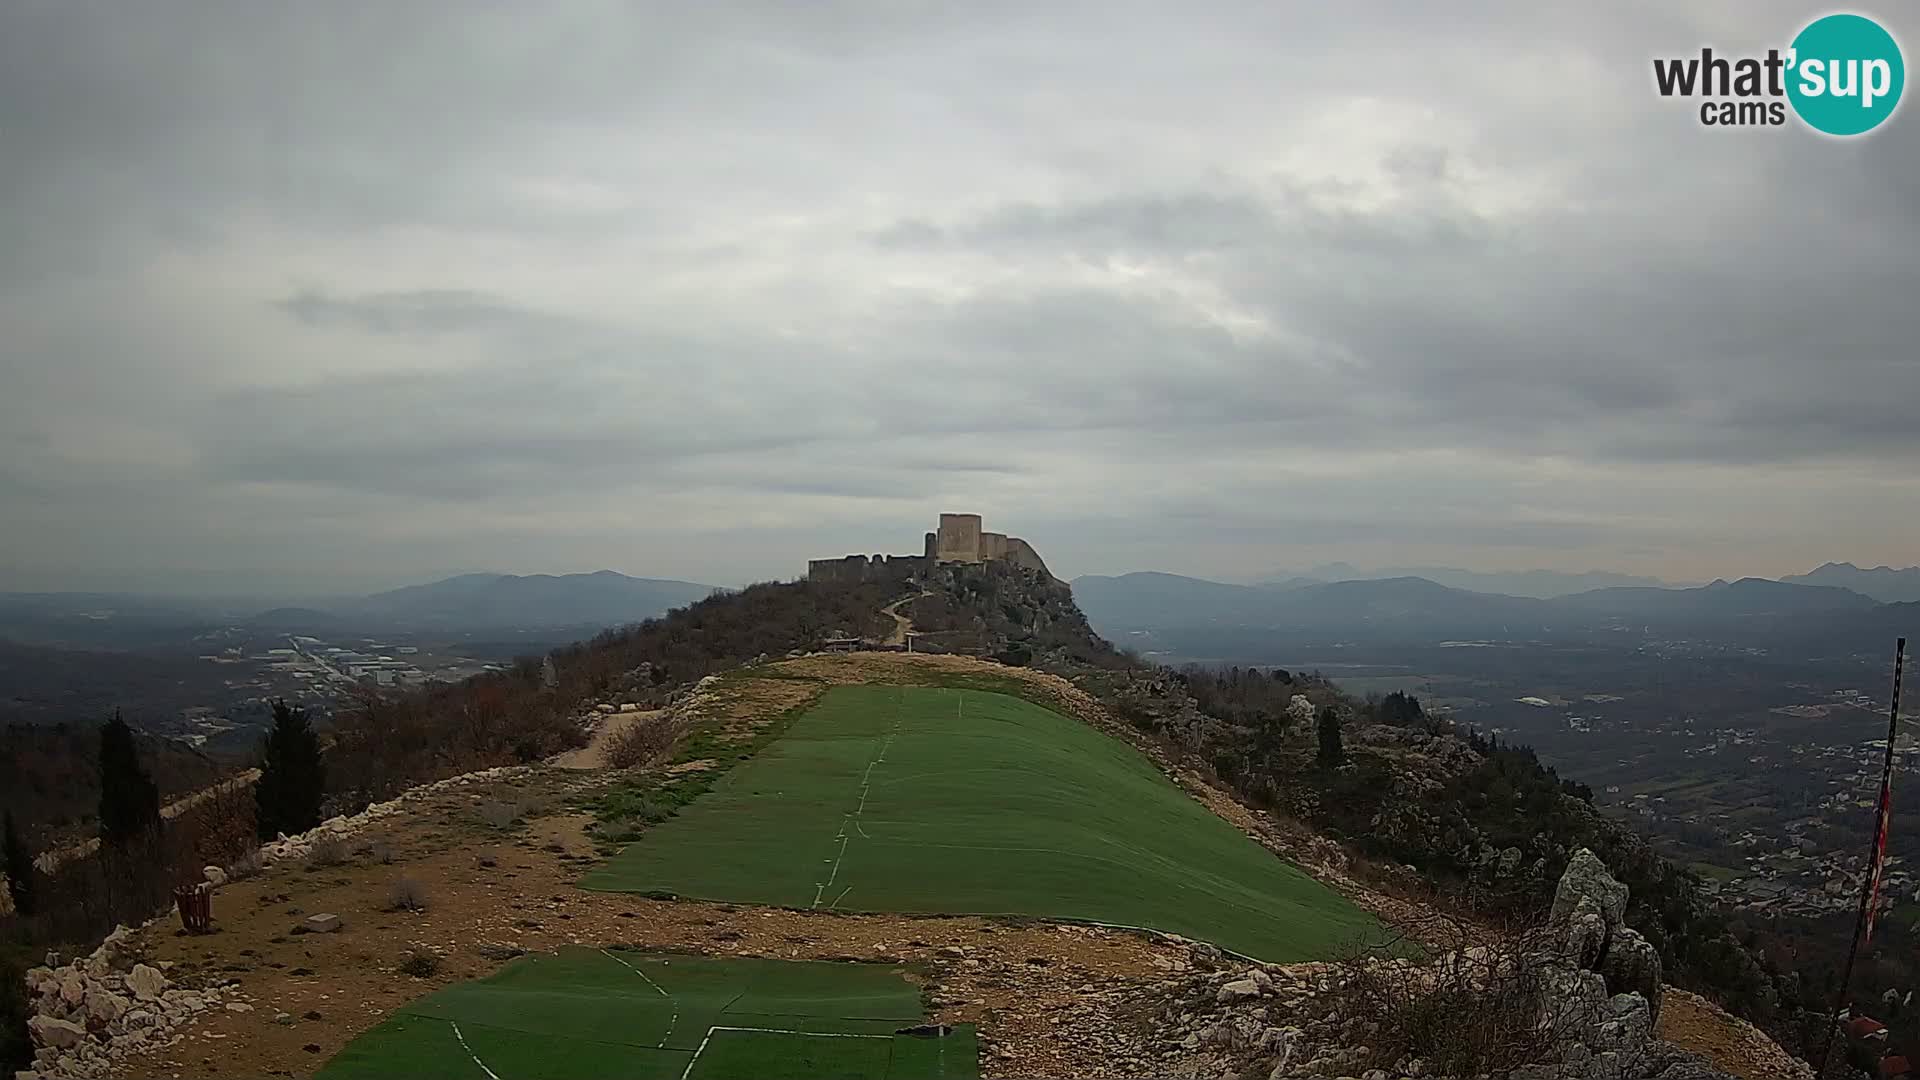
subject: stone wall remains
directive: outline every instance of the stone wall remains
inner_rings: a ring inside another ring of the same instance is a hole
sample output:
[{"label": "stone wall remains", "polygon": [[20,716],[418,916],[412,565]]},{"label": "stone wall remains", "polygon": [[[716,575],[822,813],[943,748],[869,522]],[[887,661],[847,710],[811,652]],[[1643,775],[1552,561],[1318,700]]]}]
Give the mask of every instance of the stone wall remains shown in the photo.
[{"label": "stone wall remains", "polygon": [[876,555],[849,555],[842,558],[809,560],[808,579],[812,582],[855,583],[869,582],[900,581],[924,573],[931,564],[924,556],[874,554]]}]

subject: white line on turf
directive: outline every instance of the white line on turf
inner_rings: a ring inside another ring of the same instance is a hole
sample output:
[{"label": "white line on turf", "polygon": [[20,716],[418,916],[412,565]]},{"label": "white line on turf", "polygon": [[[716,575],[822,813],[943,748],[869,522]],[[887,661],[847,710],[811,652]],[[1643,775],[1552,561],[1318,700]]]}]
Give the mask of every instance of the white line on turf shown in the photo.
[{"label": "white line on turf", "polygon": [[844,815],[839,829],[834,838],[841,842],[828,879],[823,882],[816,882],[816,895],[809,909],[816,909],[823,898],[825,890],[834,884],[851,838],[847,830],[849,820],[863,838],[871,839],[860,825],[860,818],[870,793],[872,773],[876,765],[882,762],[904,718],[901,714],[897,713],[894,725],[883,741],[875,758],[871,760],[864,774],[858,805],[853,813]]},{"label": "white line on turf", "polygon": [[657,992],[668,999],[673,1008],[668,1027],[656,1047],[663,1047],[677,1025],[678,1016],[677,1003],[668,992],[648,976],[645,972],[614,955],[606,949],[601,949],[602,954],[620,964],[638,976]]},{"label": "white line on turf", "polygon": [[492,1080],[501,1080],[472,1050],[464,1038],[456,1022],[448,1021],[456,1038],[467,1052],[477,1066]]},{"label": "white line on turf", "polygon": [[772,1029],[755,1027],[713,1026],[708,1029],[693,1055],[683,1070],[680,1080],[687,1080],[695,1064],[708,1045],[714,1033],[727,1031],[765,1033],[825,1038],[873,1039],[891,1040],[893,1035],[813,1032],[783,1029]]}]

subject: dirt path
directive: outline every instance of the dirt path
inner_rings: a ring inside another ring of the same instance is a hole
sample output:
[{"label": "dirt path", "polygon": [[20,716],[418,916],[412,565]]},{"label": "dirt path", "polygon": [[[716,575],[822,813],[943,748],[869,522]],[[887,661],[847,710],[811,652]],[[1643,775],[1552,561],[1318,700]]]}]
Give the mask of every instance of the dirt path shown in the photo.
[{"label": "dirt path", "polygon": [[665,710],[652,710],[614,713],[605,715],[598,725],[586,746],[564,752],[553,759],[552,764],[559,768],[575,770],[603,769],[610,767],[608,748],[616,738],[637,724],[653,722],[665,715]]},{"label": "dirt path", "polygon": [[900,614],[898,610],[902,605],[932,594],[924,591],[919,594],[897,600],[882,609],[882,613],[894,620],[895,628],[889,635],[884,644],[897,646],[906,644],[908,634],[912,632],[913,624],[910,618]]}]

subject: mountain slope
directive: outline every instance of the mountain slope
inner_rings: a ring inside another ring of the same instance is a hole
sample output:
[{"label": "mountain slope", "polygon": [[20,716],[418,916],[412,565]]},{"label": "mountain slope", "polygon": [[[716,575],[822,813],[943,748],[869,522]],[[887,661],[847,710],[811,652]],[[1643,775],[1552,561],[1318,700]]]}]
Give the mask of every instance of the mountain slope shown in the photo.
[{"label": "mountain slope", "polygon": [[1442,566],[1408,566],[1362,570],[1346,563],[1334,563],[1315,567],[1301,574],[1278,574],[1257,583],[1264,587],[1353,580],[1375,580],[1408,577],[1419,577],[1451,588],[1537,599],[1546,599],[1599,588],[1622,587],[1672,588],[1672,584],[1657,578],[1602,571],[1570,572],[1542,570],[1482,572]]},{"label": "mountain slope", "polygon": [[1115,636],[1137,629],[1193,627],[1217,624],[1291,631],[1323,631],[1332,635],[1359,630],[1471,636],[1487,633],[1520,634],[1553,623],[1555,612],[1545,601],[1454,589],[1417,577],[1351,580],[1282,588],[1237,586],[1164,574],[1141,573],[1109,578],[1079,578],[1072,583],[1074,598],[1093,625],[1106,634]]},{"label": "mountain slope", "polygon": [[1744,578],[1734,582],[1717,581],[1709,585],[1691,589],[1609,588],[1559,598],[1558,604],[1590,612],[1629,616],[1733,617],[1806,614],[1871,610],[1879,605],[1873,599],[1847,589],[1825,586],[1800,585],[1755,578]]},{"label": "mountain slope", "polygon": [[1920,566],[1895,569],[1884,565],[1866,569],[1847,562],[1837,563],[1829,562],[1804,575],[1790,575],[1780,578],[1782,582],[1801,585],[1839,587],[1863,594],[1884,603],[1920,602]]},{"label": "mountain slope", "polygon": [[700,599],[715,591],[712,587],[683,581],[635,578],[604,570],[592,573],[563,575],[526,575],[469,574],[376,594],[350,605],[343,615],[375,618],[416,627],[485,628],[619,625],[641,621]]}]

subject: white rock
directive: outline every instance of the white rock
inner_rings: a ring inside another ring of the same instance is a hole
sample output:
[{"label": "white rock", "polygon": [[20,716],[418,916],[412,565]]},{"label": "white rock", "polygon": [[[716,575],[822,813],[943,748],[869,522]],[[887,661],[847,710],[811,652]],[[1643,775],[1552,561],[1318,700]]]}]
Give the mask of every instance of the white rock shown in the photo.
[{"label": "white rock", "polygon": [[43,1047],[59,1049],[74,1046],[86,1036],[85,1028],[77,1024],[44,1016],[34,1016],[28,1020],[28,1027],[35,1043]]},{"label": "white rock", "polygon": [[86,1014],[94,1021],[104,1024],[111,1024],[125,1015],[129,1006],[126,998],[101,988],[93,988],[88,991],[85,1001]]},{"label": "white rock", "polygon": [[139,1001],[151,1001],[156,999],[167,986],[167,981],[164,975],[158,970],[145,964],[136,964],[126,978],[127,987]]},{"label": "white rock", "polygon": [[1216,1002],[1223,1004],[1254,999],[1260,997],[1260,986],[1250,977],[1227,982],[1221,985],[1216,993]]},{"label": "white rock", "polygon": [[211,886],[217,889],[227,884],[227,876],[224,870],[218,866],[208,865],[203,868],[203,877]]},{"label": "white rock", "polygon": [[60,999],[68,1005],[73,1006],[78,1006],[84,1001],[86,990],[85,980],[79,972],[69,969],[61,979],[60,988]]}]

